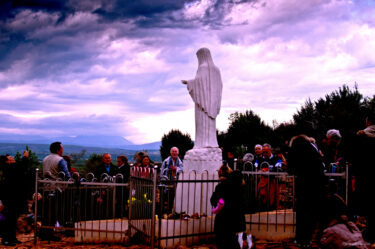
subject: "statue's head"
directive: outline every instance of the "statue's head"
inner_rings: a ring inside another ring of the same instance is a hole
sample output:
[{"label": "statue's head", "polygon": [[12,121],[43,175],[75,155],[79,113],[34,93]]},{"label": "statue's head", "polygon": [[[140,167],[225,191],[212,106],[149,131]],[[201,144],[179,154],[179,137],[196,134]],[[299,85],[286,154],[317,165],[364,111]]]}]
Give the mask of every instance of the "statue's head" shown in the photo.
[{"label": "statue's head", "polygon": [[198,58],[198,61],[199,65],[200,65],[205,62],[208,63],[212,63],[213,65],[213,62],[210,51],[208,48],[204,48],[204,47],[198,50],[196,54]]}]

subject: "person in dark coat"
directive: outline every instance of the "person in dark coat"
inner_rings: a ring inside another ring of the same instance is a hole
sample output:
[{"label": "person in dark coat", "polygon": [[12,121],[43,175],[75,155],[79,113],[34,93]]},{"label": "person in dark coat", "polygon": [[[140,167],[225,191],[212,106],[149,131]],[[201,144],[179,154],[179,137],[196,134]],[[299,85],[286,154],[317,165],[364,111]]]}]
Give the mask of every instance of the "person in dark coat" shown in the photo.
[{"label": "person in dark coat", "polygon": [[315,228],[316,228],[321,217],[321,207],[327,195],[326,186],[326,179],[324,173],[324,167],[322,162],[322,158],[316,147],[311,144],[311,140],[306,135],[300,135],[292,138],[290,144],[290,150],[288,156],[288,160],[287,169],[288,173],[296,176],[295,181],[296,214],[296,242],[302,246],[308,246],[311,242],[312,236]]},{"label": "person in dark coat", "polygon": [[99,165],[95,170],[95,177],[99,180],[97,181],[101,181],[104,179],[104,175],[105,173],[112,177],[116,175],[118,172],[118,170],[116,166],[111,163],[111,155],[108,153],[104,153],[102,159],[102,164]]},{"label": "person in dark coat", "polygon": [[[116,217],[120,218],[126,216],[127,218],[128,214],[128,206],[129,192],[129,188],[124,186],[118,186],[120,187],[116,187]],[[117,156],[117,160],[118,174],[116,178],[116,182],[121,183],[127,183],[129,182],[130,172],[130,165],[129,165],[127,157],[123,155]]]},{"label": "person in dark coat", "polygon": [[214,226],[214,230],[216,237],[217,249],[239,249],[240,247],[237,238],[237,233],[242,232],[246,230],[244,210],[244,194],[243,177],[240,171],[236,170],[229,174],[228,177],[217,185],[214,192],[211,197],[210,202],[213,207],[217,207],[220,199],[224,200],[224,204],[220,211],[216,214]]},{"label": "person in dark coat", "polygon": [[122,182],[126,183],[129,182],[130,172],[130,166],[128,162],[128,158],[126,156],[122,155],[121,155],[117,157],[117,165],[118,173],[122,174],[123,180]]},{"label": "person in dark coat", "polygon": [[3,171],[4,183],[1,187],[0,195],[0,199],[3,204],[3,212],[5,220],[2,223],[2,235],[1,233],[2,241],[2,245],[9,246],[14,246],[19,243],[16,236],[17,224],[17,220],[20,214],[27,210],[27,192],[28,188],[25,186],[26,178],[26,170],[29,164],[28,151],[24,151],[23,157],[21,161],[16,163],[13,157],[9,156],[1,156],[0,161],[1,167]]},{"label": "person in dark coat", "polygon": [[323,152],[322,150],[323,156],[323,161],[325,165],[326,170],[331,173],[335,173],[342,172],[345,168],[345,163],[346,161],[344,157],[344,147],[345,147],[343,142],[345,142],[342,137],[339,130],[333,129],[331,129],[327,131],[326,135],[326,139],[323,140]]},{"label": "person in dark coat", "polygon": [[370,113],[366,119],[366,128],[357,132],[356,140],[354,144],[356,145],[354,154],[358,156],[353,157],[353,166],[356,182],[355,187],[358,195],[359,205],[358,209],[361,216],[365,216],[367,223],[364,235],[365,240],[371,243],[375,243],[375,215],[374,208],[375,199],[374,195],[375,183],[374,179],[375,171],[375,162],[372,156],[375,151],[375,113]]},{"label": "person in dark coat", "polygon": [[[93,214],[95,218],[100,219],[104,219],[113,218],[114,215],[113,210],[109,205],[112,201],[113,192],[111,189],[99,188],[99,196],[95,196],[97,205],[93,207]],[[102,163],[96,169],[94,174],[96,179],[100,182],[109,182],[118,172],[117,168],[111,161],[111,155],[108,153],[104,153],[102,159]],[[108,175],[109,177],[105,176]]]}]

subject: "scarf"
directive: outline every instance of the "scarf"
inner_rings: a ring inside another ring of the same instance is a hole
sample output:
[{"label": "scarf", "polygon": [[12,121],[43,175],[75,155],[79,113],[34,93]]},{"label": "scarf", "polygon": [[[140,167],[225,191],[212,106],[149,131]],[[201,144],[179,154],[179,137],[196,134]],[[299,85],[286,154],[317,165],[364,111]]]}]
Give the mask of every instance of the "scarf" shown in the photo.
[{"label": "scarf", "polygon": [[[180,160],[177,156],[176,162],[175,160],[175,165],[177,168],[177,170],[180,166],[181,161]],[[168,169],[172,164],[173,166],[173,161],[172,157],[170,157],[168,163]]]}]

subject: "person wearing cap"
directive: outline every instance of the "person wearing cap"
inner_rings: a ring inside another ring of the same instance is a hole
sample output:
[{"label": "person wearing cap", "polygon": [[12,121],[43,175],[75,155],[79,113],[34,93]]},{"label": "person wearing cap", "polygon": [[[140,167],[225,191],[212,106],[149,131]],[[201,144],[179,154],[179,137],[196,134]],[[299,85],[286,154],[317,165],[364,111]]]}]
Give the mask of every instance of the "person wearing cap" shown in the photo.
[{"label": "person wearing cap", "polygon": [[[344,167],[344,163],[342,151],[342,137],[339,130],[335,129],[329,129],[326,134],[326,138],[323,142],[324,146],[323,153],[323,159],[326,169],[329,169],[329,171],[335,171],[334,173],[338,171],[339,169]],[[334,164],[334,168],[330,167],[331,164]],[[335,167],[340,167],[336,169]]]}]

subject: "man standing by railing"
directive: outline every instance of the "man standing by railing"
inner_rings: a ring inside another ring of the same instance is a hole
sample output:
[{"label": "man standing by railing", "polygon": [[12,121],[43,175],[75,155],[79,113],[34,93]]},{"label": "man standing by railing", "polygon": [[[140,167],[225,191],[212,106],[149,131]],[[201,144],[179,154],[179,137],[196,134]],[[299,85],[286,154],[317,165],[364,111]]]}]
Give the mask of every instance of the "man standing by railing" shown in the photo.
[{"label": "man standing by railing", "polygon": [[[119,217],[128,216],[128,202],[127,204],[129,197],[129,188],[124,186],[121,186],[116,188],[116,217]],[[117,157],[117,165],[118,173],[116,176],[116,182],[119,183],[127,183],[129,182],[130,172],[130,165],[129,165],[127,157],[123,155],[121,155]]]},{"label": "man standing by railing", "polygon": [[[58,241],[62,239],[55,234],[52,228],[57,225],[57,221],[58,217],[62,218],[57,215],[61,208],[56,202],[60,196],[60,191],[51,191],[46,193],[43,203],[43,209],[47,211],[42,216],[42,226],[46,226],[50,228],[41,228],[39,231],[39,238],[43,240],[54,241]],[[63,147],[61,142],[55,142],[50,145],[50,150],[51,154],[47,156],[43,159],[42,165],[43,169],[43,176],[48,178],[52,180],[56,180],[59,176],[59,172],[64,172],[65,179],[69,179],[71,177],[67,166],[67,162],[62,158],[63,152]],[[64,222],[61,219],[60,222]]]},{"label": "man standing by railing", "polygon": [[45,157],[42,164],[43,166],[43,176],[46,177],[53,179],[53,180],[58,178],[59,171],[60,172],[64,172],[66,180],[67,179],[71,177],[68,169],[67,162],[63,159],[62,154],[63,156],[63,147],[61,143],[62,142],[55,142],[50,145],[50,150],[51,154]]},{"label": "man standing by railing", "polygon": [[105,177],[105,173],[106,174],[111,177],[115,176],[118,172],[118,168],[114,165],[112,164],[111,159],[111,155],[108,153],[104,153],[102,159],[102,164],[99,165],[95,170],[95,176],[99,182],[103,181]]},{"label": "man standing by railing", "polygon": [[172,147],[170,151],[170,156],[165,159],[162,164],[161,169],[161,176],[163,180],[168,180],[171,186],[171,187],[164,190],[166,192],[165,195],[163,202],[167,202],[168,213],[172,212],[175,193],[176,185],[175,180],[177,180],[177,177],[179,173],[183,171],[183,165],[181,160],[178,156],[180,150],[176,147]]},{"label": "man standing by railing", "polygon": [[183,165],[181,159],[178,157],[179,153],[179,149],[176,147],[172,147],[170,151],[170,156],[165,159],[162,164],[161,169],[161,174],[171,180],[176,177],[176,173],[179,173],[183,171]]}]

